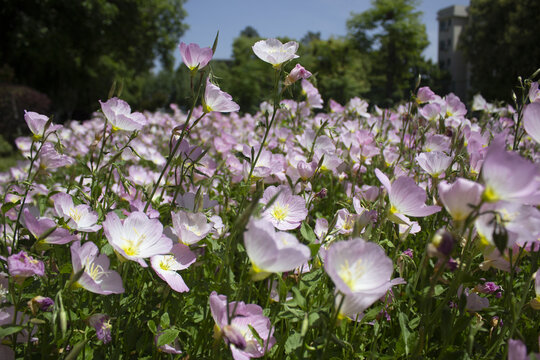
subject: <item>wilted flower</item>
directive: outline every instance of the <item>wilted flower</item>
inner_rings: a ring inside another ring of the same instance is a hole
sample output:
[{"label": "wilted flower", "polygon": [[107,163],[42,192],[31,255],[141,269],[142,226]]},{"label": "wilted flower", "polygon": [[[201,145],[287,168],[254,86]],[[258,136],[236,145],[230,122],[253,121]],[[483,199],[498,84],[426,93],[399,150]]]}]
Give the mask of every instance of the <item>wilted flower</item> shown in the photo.
[{"label": "wilted flower", "polygon": [[47,297],[40,296],[36,296],[27,302],[28,306],[34,316],[39,311],[37,310],[46,311],[51,311],[51,307],[54,305],[54,301],[51,298]]},{"label": "wilted flower", "polygon": [[172,289],[178,292],[186,292],[190,290],[181,276],[177,271],[185,269],[194,262],[195,262],[196,258],[195,254],[189,249],[189,247],[183,244],[175,244],[170,251],[172,255],[156,255],[150,258],[151,265],[154,270],[162,280],[166,281]]},{"label": "wilted flower", "polygon": [[463,291],[463,287],[460,285],[457,292],[458,296],[461,296],[463,292],[466,299],[466,305],[465,307],[467,311],[477,312],[489,307],[489,300],[486,298],[484,298],[473,292],[468,288]]},{"label": "wilted flower", "polygon": [[147,121],[144,115],[138,112],[131,113],[131,109],[128,103],[118,98],[114,97],[104,103],[99,100],[103,112],[112,127],[113,132],[120,130],[133,131],[142,129],[142,127],[146,125]]},{"label": "wilted flower", "polygon": [[110,262],[106,254],[99,254],[99,250],[93,242],[86,242],[81,246],[80,242],[75,242],[71,247],[73,270],[75,275],[84,267],[84,271],[81,276],[77,281],[76,284],[94,293],[105,295],[124,293],[121,276],[115,271],[109,270]]},{"label": "wilted flower", "polygon": [[240,109],[239,105],[232,100],[232,96],[222,90],[207,79],[206,87],[203,102],[203,110],[205,113],[209,113],[213,111],[220,112],[234,112]]},{"label": "wilted flower", "polygon": [[132,212],[125,220],[121,221],[115,213],[112,212],[107,215],[106,219],[103,223],[104,232],[111,246],[124,258],[138,262],[142,267],[148,267],[143,259],[158,255],[167,254],[171,249],[173,244],[171,240],[163,235],[163,225],[156,219],[149,219],[147,215],[141,212]]},{"label": "wilted flower", "polygon": [[35,259],[31,257],[24,251],[20,251],[18,254],[14,254],[8,257],[7,261],[8,265],[9,274],[16,277],[23,278],[29,277],[35,275],[40,276],[44,276],[45,270],[43,262]]},{"label": "wilted flower", "polygon": [[100,340],[105,344],[109,343],[112,339],[111,332],[112,326],[110,323],[110,317],[105,314],[98,313],[91,316],[88,321],[91,326],[95,328],[97,337]]},{"label": "wilted flower", "polygon": [[[277,342],[273,335],[274,330],[268,318],[263,315],[263,311],[261,307],[255,304],[246,304],[243,302],[229,302],[227,305],[227,298],[223,295],[218,295],[215,291],[211,293],[209,300],[211,312],[216,324],[215,330],[218,336],[222,336],[225,342],[230,345],[232,355],[235,360],[245,360],[262,357]],[[258,338],[262,339],[262,344],[256,339]]]},{"label": "wilted flower", "polygon": [[294,41],[290,41],[284,44],[276,38],[271,38],[266,40],[262,40],[255,43],[252,48],[257,57],[266,62],[270,63],[274,68],[279,69],[284,62],[299,57],[296,54],[299,44]]},{"label": "wilted flower", "polygon": [[273,225],[265,219],[252,219],[248,225],[248,229],[244,234],[244,242],[247,253],[252,263],[254,280],[262,280],[272,273],[276,273],[290,271],[304,264],[309,258],[311,254],[307,246],[300,243],[293,234],[282,232],[276,232]]},{"label": "wilted flower", "polygon": [[182,41],[179,47],[183,63],[192,71],[199,70],[203,68],[208,64],[211,59],[213,55],[212,49],[208,47],[204,48],[200,48],[198,44],[192,43],[188,45]]}]

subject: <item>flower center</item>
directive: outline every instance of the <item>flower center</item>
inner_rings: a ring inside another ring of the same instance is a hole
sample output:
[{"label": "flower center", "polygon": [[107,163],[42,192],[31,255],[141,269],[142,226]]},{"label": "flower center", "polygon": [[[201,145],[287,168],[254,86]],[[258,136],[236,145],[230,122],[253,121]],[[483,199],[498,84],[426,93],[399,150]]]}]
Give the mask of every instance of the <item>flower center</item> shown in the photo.
[{"label": "flower center", "polygon": [[90,259],[87,259],[86,264],[85,271],[94,281],[98,283],[101,282],[101,278],[108,273],[105,271],[101,265],[96,265],[95,263],[91,262],[90,263]]},{"label": "flower center", "polygon": [[497,202],[500,198],[493,188],[491,186],[487,186],[482,195],[482,199],[487,202]]},{"label": "flower center", "polygon": [[174,257],[171,255],[167,255],[162,258],[159,265],[162,270],[169,271],[170,269],[173,265],[175,261]]},{"label": "flower center", "polygon": [[68,214],[77,224],[81,219],[82,217],[82,213],[80,213],[76,208],[70,208]]},{"label": "flower center", "polygon": [[272,217],[279,221],[280,221],[284,220],[287,216],[289,212],[288,207],[289,209],[289,205],[282,206],[279,202],[276,202],[273,208],[271,213]]},{"label": "flower center", "polygon": [[355,286],[358,282],[359,279],[363,276],[364,272],[364,268],[361,264],[361,259],[350,265],[348,261],[349,260],[345,260],[344,265],[343,263],[338,271],[338,275],[349,288],[353,291],[355,291]]}]

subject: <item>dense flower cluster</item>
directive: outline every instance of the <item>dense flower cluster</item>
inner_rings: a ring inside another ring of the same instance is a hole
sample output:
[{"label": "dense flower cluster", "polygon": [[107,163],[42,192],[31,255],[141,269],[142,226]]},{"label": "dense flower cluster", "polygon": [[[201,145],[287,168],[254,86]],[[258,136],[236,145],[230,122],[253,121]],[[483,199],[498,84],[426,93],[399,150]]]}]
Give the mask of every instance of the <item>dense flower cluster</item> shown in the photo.
[{"label": "dense flower cluster", "polygon": [[[0,175],[4,199],[1,224],[0,321],[3,336],[0,355],[11,359],[40,345],[52,357],[84,350],[89,356],[150,356],[158,351],[198,358],[218,358],[224,344],[207,338],[213,325],[216,340],[222,339],[234,359],[303,357],[339,358],[374,357],[377,346],[396,358],[411,356],[430,357],[464,347],[468,357],[493,356],[506,341],[510,357],[522,359],[528,352],[516,335],[531,343],[531,320],[521,328],[522,314],[540,309],[540,274],[537,268],[540,243],[539,99],[537,82],[530,83],[530,94],[521,108],[497,107],[477,95],[470,110],[455,94],[440,97],[426,87],[419,88],[411,100],[393,109],[380,109],[357,97],[342,105],[330,99],[326,105],[312,80],[310,72],[294,62],[299,44],[270,39],[254,43],[254,55],[273,66],[281,82],[274,90],[273,103],[263,103],[256,114],[240,114],[238,104],[206,76],[213,50],[182,42],[180,49],[184,65],[200,75],[198,104],[186,114],[171,104],[171,112],[138,113],[117,96],[101,102],[101,111],[88,121],[55,125],[46,116],[28,111],[24,115],[32,136],[17,139],[18,148],[27,159]],[[297,86],[303,95],[297,99],[281,99],[282,89]],[[396,334],[390,345],[372,345],[383,332]],[[476,336],[492,346],[472,346]],[[432,319],[444,319],[443,329]],[[507,312],[500,309],[522,304]],[[512,325],[501,328],[502,320]]]}]

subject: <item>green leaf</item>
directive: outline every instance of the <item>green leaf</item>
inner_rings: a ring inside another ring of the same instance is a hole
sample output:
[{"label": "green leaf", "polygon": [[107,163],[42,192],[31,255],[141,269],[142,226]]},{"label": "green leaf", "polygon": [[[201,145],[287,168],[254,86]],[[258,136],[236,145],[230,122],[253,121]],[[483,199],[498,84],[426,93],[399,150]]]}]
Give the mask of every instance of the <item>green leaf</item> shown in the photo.
[{"label": "green leaf", "polygon": [[322,244],[309,244],[308,246],[311,252],[311,257],[315,257],[317,255]]},{"label": "green leaf", "polygon": [[155,322],[153,320],[149,320],[147,323],[147,325],[151,332],[155,335],[157,332],[157,328]]},{"label": "green leaf", "polygon": [[302,338],[300,333],[295,333],[290,336],[287,339],[284,346],[285,346],[285,354],[289,354],[298,348],[302,345]]},{"label": "green leaf", "polygon": [[79,354],[82,350],[88,341],[89,340],[84,340],[79,342],[73,347],[73,348],[69,354],[70,355],[67,355],[65,359],[68,360],[72,360],[77,359],[77,358]]},{"label": "green leaf", "polygon": [[160,323],[162,329],[166,329],[169,328],[170,324],[170,318],[168,314],[169,313],[165,313],[161,316]]},{"label": "green leaf", "polygon": [[300,231],[302,235],[307,241],[311,243],[315,243],[317,240],[316,234],[315,234],[313,230],[308,223],[304,221],[301,225]]},{"label": "green leaf", "polygon": [[178,336],[179,330],[173,329],[167,329],[160,335],[158,339],[157,344],[158,347],[163,346],[163,345],[172,343],[177,337]]},{"label": "green leaf", "polygon": [[306,301],[304,297],[297,288],[294,287],[290,290],[293,292],[295,301],[301,309],[305,309],[306,303]]},{"label": "green leaf", "polygon": [[5,214],[11,209],[20,203],[20,200],[15,201],[17,202],[8,202],[2,205],[1,208],[2,213]]},{"label": "green leaf", "polygon": [[408,321],[408,317],[403,313],[399,313],[398,317],[401,330],[401,333],[403,337],[406,355],[410,354],[409,353],[409,346],[408,339],[409,341],[410,332],[407,326]]},{"label": "green leaf", "polygon": [[63,274],[69,274],[73,271],[71,263],[64,263],[60,268],[60,273]]},{"label": "green leaf", "polygon": [[23,328],[23,326],[7,326],[9,327],[4,327],[0,328],[0,338],[3,338],[18,332],[22,330]]}]

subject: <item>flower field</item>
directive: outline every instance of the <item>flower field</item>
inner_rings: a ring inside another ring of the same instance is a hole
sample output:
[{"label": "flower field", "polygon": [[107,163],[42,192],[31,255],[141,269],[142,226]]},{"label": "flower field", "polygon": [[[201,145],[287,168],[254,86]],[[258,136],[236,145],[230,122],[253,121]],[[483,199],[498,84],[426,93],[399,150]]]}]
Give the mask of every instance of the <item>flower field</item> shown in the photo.
[{"label": "flower field", "polygon": [[211,69],[212,49],[181,43],[182,62],[191,70],[191,108],[184,112],[172,103],[170,112],[134,112],[114,88],[91,120],[56,124],[52,118],[27,110],[24,118],[32,135],[16,139],[17,147],[26,159],[0,176],[2,190],[0,258],[0,358],[51,359],[397,359],[402,358],[451,359],[539,359],[540,252],[540,91],[534,77],[520,81],[513,105],[490,104],[478,94],[469,108],[454,94],[438,94],[418,85],[400,107],[384,110],[357,97],[344,104],[320,97],[313,74],[299,64],[298,43],[269,39],[255,43],[253,52],[274,74],[274,91],[255,114],[241,114],[233,98],[221,89]]}]

